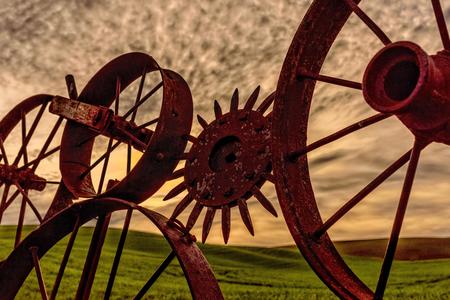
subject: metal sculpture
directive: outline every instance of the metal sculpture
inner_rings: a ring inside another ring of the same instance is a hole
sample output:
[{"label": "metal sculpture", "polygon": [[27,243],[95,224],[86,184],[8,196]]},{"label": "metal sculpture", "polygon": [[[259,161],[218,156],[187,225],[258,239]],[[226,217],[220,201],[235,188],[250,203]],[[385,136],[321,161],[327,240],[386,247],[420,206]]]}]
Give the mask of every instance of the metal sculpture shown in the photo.
[{"label": "metal sculpture", "polygon": [[[97,221],[76,296],[77,300],[89,297],[112,211],[127,209],[127,213],[105,294],[106,299],[111,295],[133,210],[139,210],[156,225],[167,239],[173,250],[136,297],[141,299],[174,257],[178,257],[195,298],[221,298],[220,290],[210,268],[194,243],[195,239],[176,219],[169,221],[160,215],[134,204],[141,202],[150,196],[168,179],[183,154],[192,121],[192,98],[187,84],[177,73],[160,68],[150,56],[140,53],[130,53],[121,56],[107,64],[92,78],[78,97],[72,75],[66,78],[70,98],[59,96],[39,96],[25,102],[25,107],[20,109],[21,114],[14,110],[3,120],[4,137],[17,122],[12,116],[22,115],[25,109],[31,109],[38,104],[51,102],[50,111],[58,116],[58,128],[64,118],[68,120],[63,135],[61,145],[47,153],[47,141],[40,157],[45,157],[60,150],[60,164],[62,179],[46,218],[46,222],[20,243],[0,266],[0,295],[7,300],[14,297],[34,265],[37,273],[42,297],[48,299],[38,260],[65,235],[72,233],[50,298],[55,299],[79,226],[97,217]],[[126,166],[128,175],[121,181],[109,180],[106,192],[102,193],[110,153],[121,143],[128,145]],[[163,91],[162,107],[159,117],[139,125],[135,124],[137,109],[162,87]],[[122,116],[118,116],[120,93],[136,79],[140,79],[134,105]],[[109,137],[107,151],[91,164],[90,162],[94,141],[99,134]],[[162,81],[143,96],[146,73],[159,70]],[[104,161],[97,191],[93,188],[90,171]],[[139,161],[131,168],[131,147],[144,152]],[[74,198],[94,196],[99,198],[73,204]],[[42,189],[46,185],[40,181],[28,187]],[[23,185],[29,177],[23,175],[16,180]],[[154,132],[145,127],[157,123]],[[115,102],[114,112],[106,107]],[[123,197],[127,201],[114,199],[110,196]],[[2,181],[9,185],[8,176]],[[53,129],[50,137],[56,133]],[[40,110],[41,115],[45,107]]]},{"label": "metal sculpture", "polygon": [[[214,102],[215,120],[209,124],[200,116],[196,116],[203,130],[197,138],[190,135],[193,111],[191,94],[188,85],[178,73],[160,67],[152,57],[142,53],[129,53],[114,59],[97,72],[78,97],[74,77],[66,77],[69,97],[38,95],[22,101],[0,123],[0,184],[5,186],[0,205],[0,217],[19,194],[23,196],[17,230],[15,248],[0,265],[0,294],[2,299],[13,299],[29,273],[35,268],[42,299],[55,299],[80,226],[91,220],[97,220],[75,298],[80,300],[89,298],[112,213],[119,210],[127,211],[105,293],[105,300],[111,296],[133,211],[137,211],[157,226],[173,250],[137,294],[136,299],[141,299],[174,258],[178,258],[194,299],[223,299],[220,288],[205,258],[195,243],[195,238],[189,233],[205,206],[207,210],[203,223],[202,242],[206,241],[217,210],[221,210],[223,239],[227,244],[230,234],[231,207],[238,207],[244,224],[253,236],[254,230],[246,202],[254,196],[269,213],[278,216],[273,206],[260,190],[267,180],[275,184],[283,214],[295,242],[313,269],[331,290],[344,299],[382,299],[385,290],[421,151],[434,142],[450,145],[450,89],[444,84],[450,76],[450,41],[439,0],[431,0],[445,50],[430,56],[414,43],[406,41],[393,43],[379,27],[357,5],[359,1],[347,0],[315,0],[300,25],[289,49],[278,82],[277,90],[254,109],[259,93],[259,86],[240,110],[238,90],[232,95],[229,113],[224,113],[218,102]],[[307,153],[352,133],[395,115],[416,137],[413,147],[377,177],[325,222],[321,219],[309,176]],[[336,250],[326,231],[409,160],[409,165],[377,287],[374,293],[353,273]],[[316,80],[360,90],[366,102],[379,113],[345,128],[329,136],[307,145],[307,132],[310,107]],[[352,11],[361,19],[385,45],[368,64],[362,83],[318,74],[330,48]],[[166,195],[165,200],[172,199],[187,190],[187,195],[178,203],[170,219],[140,206],[141,202],[149,198],[167,181],[180,178],[184,180]],[[65,236],[71,234],[52,291],[48,297],[39,260]],[[27,146],[47,106],[58,118],[37,157],[29,160]],[[122,180],[107,178],[110,155],[121,144],[127,145],[126,174]],[[46,184],[60,184],[44,220],[28,195],[28,191],[45,191]],[[135,124],[138,109],[161,88],[163,92],[160,115],[139,125]],[[36,169],[40,162],[59,151],[60,155],[61,182],[39,176]],[[22,143],[14,160],[10,162],[3,144],[20,123]],[[32,208],[41,225],[21,241],[21,234],[26,204]],[[124,114],[120,114],[121,94],[134,82],[138,84],[137,93],[132,106]],[[95,141],[100,135],[108,138],[106,150],[97,160],[91,162]],[[145,93],[146,75],[151,72],[160,73],[162,81]],[[60,146],[49,147],[63,121],[67,120]],[[177,218],[192,202],[196,202],[184,227]],[[90,172],[103,162],[101,174],[96,189]],[[27,133],[26,114],[38,109],[35,119]],[[132,148],[143,153],[134,167],[131,161]],[[184,168],[174,171],[180,160],[186,160]],[[15,186],[17,191],[8,199],[10,186]],[[183,153],[189,140],[192,144],[189,153]],[[266,114],[273,102],[275,111]],[[79,198],[93,198],[75,202]]]},{"label": "metal sculpture", "polygon": [[253,109],[258,97],[260,88],[258,87],[250,96],[243,109],[239,109],[239,96],[237,88],[231,99],[229,112],[224,114],[220,105],[216,100],[214,104],[215,120],[209,124],[200,115],[196,116],[203,130],[198,137],[189,137],[193,145],[185,156],[186,162],[184,168],[175,172],[173,178],[184,176],[184,180],[167,194],[164,200],[170,199],[187,190],[188,194],[179,202],[170,219],[175,219],[195,200],[196,204],[191,212],[186,225],[187,230],[191,230],[198,218],[203,208],[208,208],[203,222],[202,243],[206,241],[215,215],[217,210],[221,210],[223,239],[227,244],[230,233],[230,225],[231,208],[238,206],[243,221],[249,232],[254,236],[254,230],[246,201],[253,196],[260,202],[263,207],[273,215],[278,216],[270,201],[263,194],[260,189],[266,180],[273,180],[271,161],[271,153],[270,116],[263,116],[274,100],[273,94],[266,98],[256,110]]},{"label": "metal sculpture", "polygon": [[[303,255],[317,274],[331,290],[343,299],[382,299],[389,275],[421,151],[432,142],[449,144],[450,125],[449,121],[450,95],[446,83],[450,78],[450,41],[442,11],[438,0],[432,2],[444,48],[435,55],[429,56],[417,45],[408,41],[393,43],[368,15],[363,12],[354,0],[316,0],[312,4],[296,33],[286,57],[277,86],[273,116],[273,160],[277,192],[283,213],[291,233]],[[349,134],[395,115],[415,136],[414,146],[378,176],[326,221],[322,221],[315,199],[308,168],[307,153]],[[328,229],[409,160],[408,168],[376,290],[372,291],[353,273],[336,250],[327,233]],[[307,145],[307,132],[310,107],[316,80],[349,88],[362,90],[362,95],[367,103],[380,113],[360,121],[329,136]],[[321,67],[334,40],[353,11],[378,37],[384,46],[368,64],[361,83],[319,74]]]}]

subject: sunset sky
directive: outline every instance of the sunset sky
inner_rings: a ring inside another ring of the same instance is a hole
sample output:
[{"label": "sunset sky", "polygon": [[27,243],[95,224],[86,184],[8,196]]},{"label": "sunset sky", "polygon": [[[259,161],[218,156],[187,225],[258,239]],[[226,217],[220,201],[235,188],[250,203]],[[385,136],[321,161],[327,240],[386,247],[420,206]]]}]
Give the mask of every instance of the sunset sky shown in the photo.
[{"label": "sunset sky", "polygon": [[[0,9],[0,92],[1,96],[0,117],[4,115],[24,98],[40,93],[67,95],[63,77],[69,72],[75,76],[79,91],[99,68],[118,55],[132,51],[140,51],[152,55],[162,67],[171,69],[181,74],[190,86],[194,101],[194,115],[200,114],[208,121],[213,120],[213,100],[217,99],[224,107],[229,107],[229,101],[234,89],[238,87],[243,102],[259,84],[261,89],[260,101],[275,90],[280,70],[292,38],[311,1],[290,0],[278,1],[262,0],[190,1],[176,0],[154,1],[22,1],[14,0],[4,3]],[[377,175],[412,146],[412,135],[394,117],[377,125],[352,135],[309,156],[312,181],[323,219],[328,217]],[[402,232],[403,236],[450,236],[449,180],[450,176],[448,145],[431,145],[422,155]],[[394,41],[410,40],[419,44],[430,54],[440,50],[441,44],[435,22],[430,1],[384,1],[362,1],[361,7],[379,24]],[[354,209],[330,231],[331,237],[338,240],[387,237],[392,225],[405,171],[404,167]],[[315,91],[308,138],[311,142],[374,113],[365,102],[360,92],[318,83]],[[359,81],[369,60],[383,46],[356,16],[352,16],[338,37],[324,65],[322,73]],[[255,199],[248,202],[255,229],[255,237],[250,236],[242,223],[237,208],[232,209],[232,231],[229,244],[244,244],[273,246],[293,243],[284,221],[273,186],[266,182],[262,191],[273,203],[280,215],[277,219],[268,214]],[[168,183],[143,205],[169,216],[182,196],[167,202],[161,200],[180,181]],[[51,180],[58,179],[57,167],[58,159],[56,155],[51,162],[37,173]],[[125,163],[123,149],[118,152],[110,171],[112,175],[120,177]],[[222,243],[219,213],[208,239],[212,243]],[[144,218],[136,215],[132,224],[133,229],[156,231]],[[36,199],[39,208],[45,208],[52,199],[54,188]],[[4,223],[16,223],[18,207],[13,206],[5,216]],[[140,120],[147,120],[158,111],[154,104],[141,113]],[[195,119],[191,135],[197,136],[201,128]],[[450,4],[443,3],[445,15],[450,19]],[[193,232],[200,236],[200,220]],[[27,222],[34,222],[33,215],[27,214]],[[185,221],[190,208],[179,218]],[[128,103],[134,100],[130,92]],[[121,215],[114,220],[119,225]],[[46,128],[42,128],[42,140]]]}]

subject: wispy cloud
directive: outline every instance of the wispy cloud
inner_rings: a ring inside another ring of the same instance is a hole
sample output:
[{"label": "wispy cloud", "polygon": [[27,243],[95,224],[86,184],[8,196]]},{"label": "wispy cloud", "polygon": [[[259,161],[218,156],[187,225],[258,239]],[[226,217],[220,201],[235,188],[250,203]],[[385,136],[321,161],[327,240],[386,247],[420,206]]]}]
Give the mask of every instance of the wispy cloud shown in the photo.
[{"label": "wispy cloud", "polygon": [[[111,59],[125,52],[142,51],[151,54],[162,66],[178,71],[189,84],[193,94],[195,112],[212,121],[212,101],[217,98],[223,105],[227,104],[234,88],[238,87],[245,99],[259,83],[262,87],[262,96],[267,95],[275,89],[280,69],[295,30],[311,1],[271,1],[267,0],[187,1],[178,0],[162,1],[16,1],[4,3],[0,11],[0,90],[2,97],[1,116],[22,99],[36,93],[65,94],[64,77],[66,73],[74,73],[79,90],[101,66]],[[310,156],[311,177],[318,202],[324,218],[330,215],[381,171],[411,147],[411,134],[393,119],[348,137]],[[449,236],[450,212],[447,205],[450,188],[448,182],[450,153],[447,146],[433,146],[426,150],[421,161],[415,186],[406,217],[403,233],[410,236]],[[432,54],[439,50],[440,42],[429,1],[385,1],[363,1],[362,6],[374,18],[393,40],[412,39]],[[338,223],[331,231],[332,238],[343,239],[385,237],[391,227],[405,170],[394,176]],[[313,141],[373,113],[365,103],[360,93],[318,83],[312,108],[308,141]],[[338,37],[323,68],[322,73],[360,81],[368,60],[381,46],[374,35],[353,15]],[[292,241],[283,219],[274,189],[268,184],[263,191],[275,205],[280,216],[277,220],[265,212],[254,199],[249,202],[257,237],[250,237],[242,223],[236,208],[232,210],[232,231],[230,243],[269,245],[287,244]],[[165,203],[161,199],[174,183],[168,183],[152,198],[144,204],[169,216],[177,200]],[[54,189],[38,197],[38,207],[45,208],[51,200]],[[210,242],[222,242],[220,227],[215,223],[209,238]],[[112,166],[111,175],[120,179],[124,161],[116,160]],[[7,223],[16,222],[18,207],[12,207],[4,218]],[[132,225],[133,229],[150,230],[151,226],[146,225],[138,216]],[[195,123],[192,133],[197,134],[201,129]],[[50,170],[44,168],[45,176],[55,176]],[[26,220],[33,222],[31,214]],[[445,16],[450,17],[449,7]]]}]

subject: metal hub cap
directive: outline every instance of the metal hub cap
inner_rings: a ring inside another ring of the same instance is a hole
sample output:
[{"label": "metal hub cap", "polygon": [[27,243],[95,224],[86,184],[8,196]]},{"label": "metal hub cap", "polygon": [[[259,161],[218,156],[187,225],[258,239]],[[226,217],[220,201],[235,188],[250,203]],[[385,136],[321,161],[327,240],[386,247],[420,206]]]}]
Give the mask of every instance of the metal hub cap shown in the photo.
[{"label": "metal hub cap", "polygon": [[263,174],[271,171],[270,130],[269,120],[261,114],[255,111],[238,110],[240,111],[225,114],[210,124],[200,135],[197,142],[193,144],[186,165],[185,180],[188,184],[188,191],[193,194],[195,199],[205,206],[218,207],[225,205],[235,206],[240,198],[248,199],[252,194],[252,188],[262,184],[264,180]]},{"label": "metal hub cap", "polygon": [[450,144],[450,129],[449,125],[450,105],[450,89],[445,83],[447,78],[450,78],[450,58],[445,50],[435,55],[429,56],[421,47],[411,42],[400,42],[392,43],[380,50],[371,61],[366,69],[362,85],[364,97],[367,103],[376,110],[383,113],[395,114],[414,134],[426,140]]},{"label": "metal hub cap", "polygon": [[222,228],[224,243],[228,242],[230,231],[231,213],[230,208],[238,206],[243,221],[250,233],[254,236],[254,230],[246,201],[253,196],[260,202],[263,207],[273,215],[278,216],[270,201],[263,194],[260,189],[267,180],[272,180],[271,147],[271,127],[270,114],[266,116],[264,114],[273,101],[273,94],[266,98],[255,111],[253,107],[259,94],[259,86],[252,94],[246,102],[244,108],[239,109],[239,96],[236,88],[231,100],[230,111],[224,114],[218,102],[214,101],[215,120],[209,124],[199,115],[198,120],[203,129],[198,137],[188,137],[193,144],[189,152],[185,155],[186,163],[184,168],[176,171],[173,179],[184,176],[184,180],[166,195],[165,200],[171,199],[187,189],[187,194],[176,207],[170,219],[175,220],[195,199],[195,205],[190,214],[186,227],[188,231],[194,226],[203,208],[208,208],[203,222],[202,241],[205,242],[213,222],[216,210],[221,210],[222,216]]}]

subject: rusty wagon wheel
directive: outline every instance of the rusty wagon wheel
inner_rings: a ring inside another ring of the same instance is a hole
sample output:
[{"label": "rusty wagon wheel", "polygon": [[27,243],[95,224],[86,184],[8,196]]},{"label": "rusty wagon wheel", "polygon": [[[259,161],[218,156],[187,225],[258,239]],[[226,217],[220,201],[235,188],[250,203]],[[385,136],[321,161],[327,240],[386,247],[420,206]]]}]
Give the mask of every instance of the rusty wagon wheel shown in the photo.
[{"label": "rusty wagon wheel", "polygon": [[265,98],[259,106],[255,107],[261,87],[257,87],[245,103],[243,107],[239,109],[239,92],[235,90],[231,98],[229,112],[224,112],[218,101],[214,101],[215,120],[209,123],[198,114],[197,118],[203,130],[198,137],[189,136],[189,141],[193,143],[189,151],[184,155],[185,163],[184,167],[174,172],[171,179],[183,178],[182,182],[176,186],[165,196],[164,200],[169,200],[186,191],[187,193],[174,209],[171,219],[176,219],[191,203],[195,203],[186,223],[187,230],[191,230],[197,221],[202,210],[207,209],[202,229],[202,243],[206,241],[217,211],[221,211],[221,225],[224,242],[227,243],[230,235],[231,219],[231,208],[238,207],[242,220],[251,235],[255,235],[247,201],[252,198],[256,198],[269,213],[276,217],[277,213],[272,204],[260,190],[266,181],[273,182],[271,158],[271,113],[266,113],[274,99],[274,93]]},{"label": "rusty wagon wheel", "polygon": [[[0,222],[5,220],[5,214],[14,209],[14,202],[21,198],[14,245],[17,246],[21,239],[24,222],[26,215],[26,207],[30,207],[38,222],[42,223],[45,210],[42,209],[42,197],[46,197],[49,192],[49,185],[60,184],[60,174],[56,164],[51,160],[60,148],[55,138],[64,118],[58,118],[45,111],[53,96],[41,94],[33,96],[24,100],[14,107],[0,122],[0,148],[1,152],[0,165],[0,183],[3,188],[0,205]],[[7,216],[9,221],[13,216]],[[48,126],[54,122],[53,127]]]},{"label": "rusty wagon wheel", "polygon": [[[204,256],[195,243],[195,237],[191,236],[182,226],[169,220],[160,214],[130,202],[113,198],[99,198],[78,202],[60,212],[46,221],[42,225],[27,236],[22,242],[0,265],[0,294],[3,299],[13,299],[32,270],[35,269],[41,294],[44,299],[48,299],[45,282],[45,274],[42,273],[39,260],[64,237],[71,234],[49,298],[55,300],[80,226],[97,217],[97,225],[94,231],[77,291],[75,299],[88,299],[94,281],[104,239],[99,237],[108,227],[105,222],[113,212],[124,210],[137,212],[141,214],[158,228],[170,245],[172,251],[141,289],[137,291],[135,299],[141,299],[147,292],[174,258],[177,257],[186,278],[194,299],[223,299],[219,286]],[[106,288],[104,298],[108,300],[112,293],[114,280],[117,275],[117,269],[112,268]],[[122,252],[125,242],[121,236],[118,251]]]},{"label": "rusty wagon wheel", "polygon": [[[52,111],[69,119],[65,127],[61,143],[60,167],[65,188],[55,196],[55,207],[64,207],[57,202],[70,203],[70,198],[102,196],[122,198],[137,203],[144,201],[160,188],[172,173],[184,151],[192,123],[192,97],[188,86],[181,76],[174,72],[166,69],[161,69],[153,58],[143,53],[129,53],[120,56],[108,63],[94,75],[75,101],[56,96],[52,103]],[[127,154],[123,164],[127,174],[119,181],[113,181],[104,189],[111,153],[121,144],[127,145]],[[151,98],[161,88],[163,89],[160,113],[158,117],[138,125],[136,121],[138,109]],[[122,115],[119,101],[124,104],[123,92],[134,83],[138,86],[130,107]],[[95,141],[100,135],[107,136],[109,140],[106,145],[99,145],[106,149],[98,159],[91,162]],[[160,73],[163,80],[147,91],[144,80],[151,72]],[[91,172],[102,165],[98,188],[94,188],[91,176]],[[132,148],[144,153],[132,169],[131,154]],[[157,124],[154,130],[146,127]],[[108,108],[114,103],[114,111]]]},{"label": "rusty wagon wheel", "polygon": [[[356,0],[316,0],[311,5],[295,35],[286,57],[279,79],[275,99],[273,117],[273,161],[277,192],[282,210],[290,231],[303,255],[320,278],[338,296],[345,299],[381,299],[384,295],[421,151],[433,141],[450,145],[449,117],[450,113],[450,95],[447,83],[450,78],[450,40],[439,0],[431,0],[444,48],[441,52],[429,57],[420,46],[409,41],[392,42],[368,15],[359,8]],[[415,140],[414,146],[378,176],[327,220],[323,223],[316,201],[308,168],[307,153],[343,137],[348,134],[383,120],[394,115],[413,133]],[[370,290],[347,265],[337,251],[326,231],[363,199],[408,161],[409,163],[391,233],[375,291]],[[362,90],[362,94],[367,103],[379,113],[343,129],[329,136],[307,145],[307,130],[311,103],[316,81]],[[361,83],[319,74],[324,61],[331,46],[352,12],[356,14],[385,45],[369,62]]]}]

